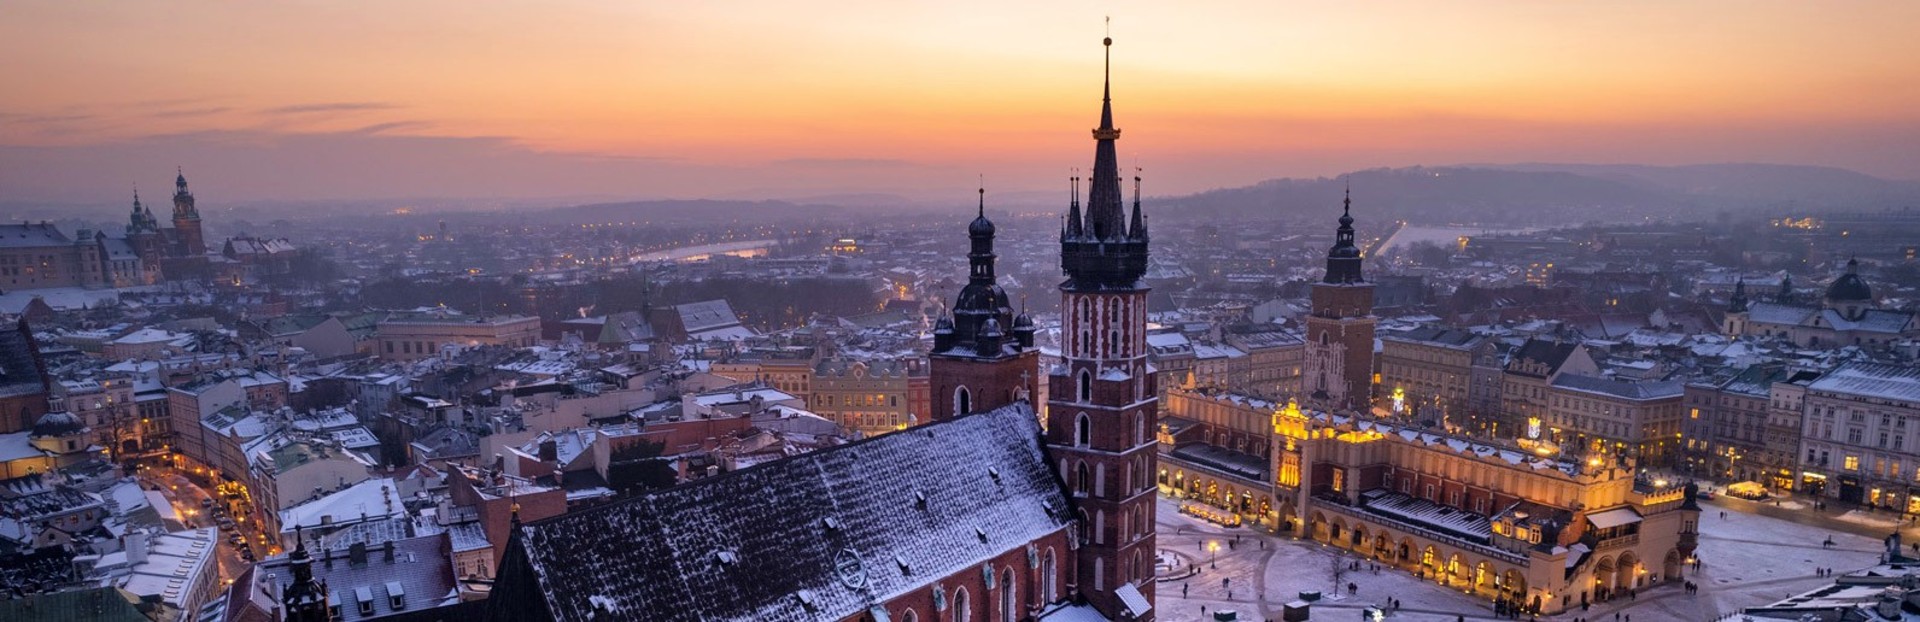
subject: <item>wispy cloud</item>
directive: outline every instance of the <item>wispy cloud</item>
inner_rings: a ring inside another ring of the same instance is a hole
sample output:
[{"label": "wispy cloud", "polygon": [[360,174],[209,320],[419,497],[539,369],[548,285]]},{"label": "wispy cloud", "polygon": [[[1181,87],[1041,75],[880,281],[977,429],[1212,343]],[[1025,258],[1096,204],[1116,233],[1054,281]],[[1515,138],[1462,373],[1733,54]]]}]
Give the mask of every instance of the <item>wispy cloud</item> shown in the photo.
[{"label": "wispy cloud", "polygon": [[915,164],[907,160],[893,159],[861,158],[794,158],[776,161],[775,164],[793,166],[847,169],[864,169],[906,167]]},{"label": "wispy cloud", "polygon": [[404,129],[415,129],[429,127],[429,123],[422,121],[395,121],[369,125],[345,132],[351,134],[358,134],[365,135],[378,134],[393,130]]},{"label": "wispy cloud", "polygon": [[262,112],[279,115],[331,112],[349,112],[392,109],[400,107],[394,104],[382,102],[327,102],[323,103],[300,104],[269,108]]},{"label": "wispy cloud", "polygon": [[190,109],[164,110],[151,113],[150,116],[156,118],[183,118],[215,115],[231,111],[232,107],[222,106]]}]

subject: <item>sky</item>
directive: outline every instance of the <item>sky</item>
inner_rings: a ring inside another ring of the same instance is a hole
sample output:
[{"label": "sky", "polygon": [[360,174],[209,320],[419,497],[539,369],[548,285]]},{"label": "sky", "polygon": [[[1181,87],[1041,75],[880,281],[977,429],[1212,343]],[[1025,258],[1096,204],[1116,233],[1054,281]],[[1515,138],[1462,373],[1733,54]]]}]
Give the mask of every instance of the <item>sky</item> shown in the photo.
[{"label": "sky", "polygon": [[866,193],[964,201],[982,177],[997,192],[1065,192],[1071,169],[1090,167],[1100,92],[1103,34],[1112,35],[1112,77],[1122,165],[1141,167],[1149,194],[1171,194],[1376,167],[1486,162],[1687,163],[1762,162],[1838,166],[1889,178],[1920,179],[1920,2],[1732,2],[1282,2],[1270,0],[1183,2],[832,0],[821,2],[714,0],[700,2],[415,0],[404,2],[77,2],[24,0],[0,9],[0,201],[122,202],[135,186],[164,193],[176,166],[185,168],[198,193],[233,201],[454,197],[797,198]]}]

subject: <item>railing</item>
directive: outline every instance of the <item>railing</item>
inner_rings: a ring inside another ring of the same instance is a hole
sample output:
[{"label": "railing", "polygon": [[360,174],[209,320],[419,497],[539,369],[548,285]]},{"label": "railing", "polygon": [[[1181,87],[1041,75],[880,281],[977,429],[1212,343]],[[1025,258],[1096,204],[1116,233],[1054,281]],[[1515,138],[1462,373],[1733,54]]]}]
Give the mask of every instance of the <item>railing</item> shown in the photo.
[{"label": "railing", "polygon": [[1611,551],[1611,549],[1619,549],[1619,547],[1631,547],[1640,543],[1640,534],[1626,534],[1626,536],[1616,536],[1612,538],[1603,539],[1594,545],[1594,551]]},{"label": "railing", "polygon": [[1379,514],[1364,511],[1358,508],[1335,504],[1316,504],[1314,508],[1325,508],[1357,518],[1378,523],[1384,523],[1394,527],[1426,538],[1484,554],[1525,566],[1530,562],[1528,557],[1485,544],[1446,534]]},{"label": "railing", "polygon": [[1596,552],[1629,546],[1637,545],[1639,542],[1638,534],[1636,533],[1599,540],[1594,549]]}]

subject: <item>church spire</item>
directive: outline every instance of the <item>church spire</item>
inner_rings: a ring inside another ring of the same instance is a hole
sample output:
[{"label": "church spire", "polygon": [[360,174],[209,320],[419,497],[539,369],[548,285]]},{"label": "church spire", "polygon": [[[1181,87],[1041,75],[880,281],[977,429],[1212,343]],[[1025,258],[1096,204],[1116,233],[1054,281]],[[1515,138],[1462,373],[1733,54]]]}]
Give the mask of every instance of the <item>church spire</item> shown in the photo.
[{"label": "church spire", "polygon": [[1118,166],[1115,142],[1121,134],[1113,123],[1110,71],[1111,36],[1102,40],[1106,58],[1103,68],[1103,90],[1100,123],[1092,132],[1096,145],[1094,165],[1088,178],[1085,210],[1079,204],[1079,177],[1075,177],[1074,196],[1062,234],[1062,269],[1071,279],[1061,287],[1071,290],[1121,290],[1141,287],[1148,263],[1148,251],[1144,220],[1137,199],[1131,228],[1122,190],[1123,178]]},{"label": "church spire", "polygon": [[1110,53],[1112,40],[1109,36],[1103,40],[1107,58],[1103,71],[1103,96],[1100,126],[1092,131],[1096,143],[1096,156],[1089,185],[1085,235],[1100,241],[1124,239],[1124,225],[1125,215],[1121,193],[1121,178],[1117,163],[1116,141],[1121,131],[1113,126],[1110,80]]},{"label": "church spire", "polygon": [[1737,282],[1729,302],[1729,312],[1738,313],[1747,311],[1749,303],[1746,292],[1746,288],[1743,277],[1737,280]]},{"label": "church spire", "polygon": [[1351,194],[1349,185],[1344,195],[1342,216],[1338,220],[1339,226],[1336,231],[1336,240],[1328,255],[1326,275],[1323,282],[1333,284],[1358,283],[1364,282],[1361,270],[1361,252],[1355,243],[1354,219],[1351,215]]}]

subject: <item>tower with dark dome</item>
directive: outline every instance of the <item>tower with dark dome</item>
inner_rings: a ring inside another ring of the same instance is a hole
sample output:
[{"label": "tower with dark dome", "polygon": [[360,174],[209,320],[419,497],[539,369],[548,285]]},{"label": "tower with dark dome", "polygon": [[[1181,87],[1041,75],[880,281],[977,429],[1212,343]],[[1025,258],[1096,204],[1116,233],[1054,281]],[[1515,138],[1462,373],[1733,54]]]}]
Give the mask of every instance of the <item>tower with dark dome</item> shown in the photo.
[{"label": "tower with dark dome", "polygon": [[[1060,234],[1062,268],[1066,278],[1059,286],[1061,297],[1060,363],[1048,370],[1047,442],[1050,454],[1059,461],[1082,529],[1077,554],[1076,590],[1109,619],[1148,620],[1154,614],[1128,605],[1153,602],[1155,554],[1155,470],[1157,466],[1157,385],[1145,342],[1150,287],[1143,281],[1148,267],[1148,232],[1136,182],[1132,216],[1124,209],[1115,143],[1122,133],[1114,126],[1110,81],[1105,81],[1099,125],[1091,134],[1097,145],[1083,215],[1076,190]],[[1103,41],[1110,57],[1112,39]]]},{"label": "tower with dark dome", "polygon": [[1826,308],[1839,312],[1847,320],[1858,321],[1864,317],[1868,309],[1872,307],[1874,300],[1871,290],[1862,277],[1858,273],[1859,264],[1857,258],[1847,261],[1845,273],[1833,281],[1826,290],[1825,299]]},{"label": "tower with dark dome", "polygon": [[1363,253],[1355,243],[1350,191],[1343,200],[1343,212],[1338,221],[1334,244],[1328,252],[1323,280],[1312,285],[1310,296],[1311,310],[1305,321],[1307,345],[1304,387],[1310,402],[1320,407],[1339,410],[1368,412],[1371,402],[1373,344],[1376,319],[1372,316],[1373,285],[1365,280],[1362,270]]},{"label": "tower with dark dome", "polygon": [[330,622],[334,620],[329,602],[329,591],[326,582],[314,580],[312,566],[313,561],[306,549],[302,527],[296,526],[296,548],[288,555],[288,566],[292,574],[291,581],[284,588],[280,604],[284,613],[284,622]]},{"label": "tower with dark dome", "polygon": [[1751,304],[1747,296],[1745,283],[1743,278],[1737,281],[1729,302],[1727,310],[1723,318],[1723,334],[1734,337],[1745,334]]},{"label": "tower with dark dome", "polygon": [[959,294],[950,313],[944,314],[936,321],[933,349],[929,356],[932,420],[945,420],[972,413],[992,410],[1013,403],[1035,399],[1038,381],[1038,352],[1034,345],[1035,325],[1024,313],[1016,315],[1004,290],[996,283],[994,241],[996,227],[984,214],[984,188],[981,188],[976,218],[967,226],[970,242],[968,283]]}]

